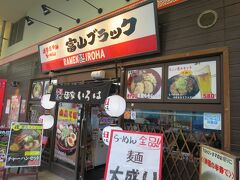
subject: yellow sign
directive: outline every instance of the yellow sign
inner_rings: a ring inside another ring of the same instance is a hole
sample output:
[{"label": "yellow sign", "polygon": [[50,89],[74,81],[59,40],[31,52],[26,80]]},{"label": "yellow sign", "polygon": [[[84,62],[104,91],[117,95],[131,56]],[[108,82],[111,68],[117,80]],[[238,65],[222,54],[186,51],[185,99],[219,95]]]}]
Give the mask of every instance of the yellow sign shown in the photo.
[{"label": "yellow sign", "polygon": [[40,151],[26,151],[25,154],[25,156],[39,156],[40,155]]},{"label": "yellow sign", "polygon": [[58,120],[69,121],[76,121],[77,119],[77,109],[75,108],[64,108],[60,107],[58,113]]},{"label": "yellow sign", "polygon": [[21,125],[17,123],[15,123],[12,125],[12,129],[15,131],[18,131],[22,129],[38,129],[42,130],[42,127],[38,125],[22,125],[21,123]]},{"label": "yellow sign", "polygon": [[192,71],[190,70],[184,70],[179,73],[183,76],[188,76],[192,75]]}]

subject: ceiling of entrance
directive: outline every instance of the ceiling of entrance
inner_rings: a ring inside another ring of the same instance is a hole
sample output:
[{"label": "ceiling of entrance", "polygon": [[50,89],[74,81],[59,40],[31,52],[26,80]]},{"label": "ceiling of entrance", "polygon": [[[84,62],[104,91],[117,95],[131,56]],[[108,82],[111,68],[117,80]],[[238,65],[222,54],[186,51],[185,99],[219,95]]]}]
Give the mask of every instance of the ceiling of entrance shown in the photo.
[{"label": "ceiling of entrance", "polygon": [[30,9],[34,4],[38,4],[42,2],[46,2],[46,0],[0,0],[0,17],[4,19],[2,20],[6,20],[11,22],[15,22],[21,18],[22,17],[26,15],[28,9]]}]

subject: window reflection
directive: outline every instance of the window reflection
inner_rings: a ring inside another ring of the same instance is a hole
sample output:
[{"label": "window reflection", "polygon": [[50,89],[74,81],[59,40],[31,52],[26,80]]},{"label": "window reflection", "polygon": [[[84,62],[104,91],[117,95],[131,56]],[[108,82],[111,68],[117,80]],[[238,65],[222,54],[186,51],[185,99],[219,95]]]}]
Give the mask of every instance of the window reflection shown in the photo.
[{"label": "window reflection", "polygon": [[[163,110],[165,111],[154,110],[150,110],[136,109],[134,110],[129,110],[126,112],[130,115],[124,115],[125,121],[125,123],[132,123],[142,125],[146,125],[158,127],[162,127],[167,130],[169,128],[176,128],[176,129],[180,128],[185,131],[218,131],[218,129],[214,130],[208,129],[204,129],[204,112],[200,112],[180,111],[175,111],[167,110],[169,111]],[[134,111],[135,116],[134,120],[133,118],[133,113]]]}]

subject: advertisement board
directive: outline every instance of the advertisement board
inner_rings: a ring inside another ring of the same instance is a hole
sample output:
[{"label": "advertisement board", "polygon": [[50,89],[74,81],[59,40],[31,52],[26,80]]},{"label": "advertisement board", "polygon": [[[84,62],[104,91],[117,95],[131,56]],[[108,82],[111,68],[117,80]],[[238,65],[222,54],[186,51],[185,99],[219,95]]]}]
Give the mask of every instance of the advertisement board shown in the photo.
[{"label": "advertisement board", "polygon": [[128,71],[127,82],[127,99],[161,99],[162,85],[162,67],[158,67],[154,68],[150,68],[142,69],[130,70]]},{"label": "advertisement board", "polygon": [[11,122],[10,134],[7,151],[6,162],[6,167],[23,167],[40,166],[41,162],[42,144],[43,125],[41,124],[36,124],[38,123],[31,124],[19,122],[13,122],[12,124]]},{"label": "advertisement board", "polygon": [[216,100],[217,98],[217,75],[216,68],[217,70],[217,65],[216,61],[208,61],[204,62],[190,63],[184,64],[172,65],[168,66],[168,82],[167,80],[168,85],[167,89],[168,93],[168,99],[177,99],[184,100],[188,99],[209,100]]},{"label": "advertisement board", "polygon": [[78,107],[76,104],[68,103],[59,103],[58,110],[57,129],[56,133],[55,150],[55,157],[61,160],[70,164],[75,165],[76,153],[77,132],[77,119]]},{"label": "advertisement board", "polygon": [[226,180],[230,180],[236,179],[236,162],[235,157],[230,154],[218,149],[203,145],[201,145],[201,149],[200,166],[200,180],[220,179]]},{"label": "advertisement board", "polygon": [[148,179],[161,180],[162,174],[162,167],[163,145],[163,136],[162,134],[142,132],[130,131],[113,130],[111,134],[110,146],[109,147],[107,160],[106,164],[104,180],[119,179],[142,179],[146,180]]},{"label": "advertisement board", "polygon": [[159,52],[156,22],[156,11],[155,2],[151,2],[124,13],[79,30],[68,35],[39,46],[39,49],[42,67],[42,71],[59,70],[78,66],[83,64],[87,64],[95,62],[99,62],[127,57],[145,53],[155,52]]},{"label": "advertisement board", "polygon": [[0,170],[3,170],[5,166],[6,156],[6,154],[8,143],[10,131],[10,129],[4,128],[0,128]]}]

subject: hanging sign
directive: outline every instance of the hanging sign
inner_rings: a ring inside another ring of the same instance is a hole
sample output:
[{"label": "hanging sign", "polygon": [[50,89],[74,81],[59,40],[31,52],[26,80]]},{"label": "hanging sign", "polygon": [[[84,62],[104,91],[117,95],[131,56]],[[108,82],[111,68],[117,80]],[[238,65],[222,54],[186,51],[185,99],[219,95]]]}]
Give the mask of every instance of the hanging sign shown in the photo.
[{"label": "hanging sign", "polygon": [[100,62],[112,59],[120,58],[150,52],[155,52],[159,51],[157,34],[155,8],[155,3],[152,2],[127,12],[103,21],[55,40],[39,46],[39,49],[42,67],[42,71],[56,70],[74,67],[78,66],[82,64],[87,64],[95,62]]},{"label": "hanging sign", "polygon": [[4,169],[5,166],[6,154],[8,142],[10,131],[9,129],[4,128],[0,128],[0,170]]},{"label": "hanging sign", "polygon": [[187,0],[157,0],[157,5],[158,9],[161,9],[175,5],[186,1]]},{"label": "hanging sign", "polygon": [[2,111],[4,99],[5,90],[6,84],[6,80],[0,79],[0,123],[1,121]]},{"label": "hanging sign", "polygon": [[51,94],[50,100],[53,101],[61,102],[76,103],[98,104],[103,104],[105,99],[108,97],[111,85],[111,82],[101,82],[99,83],[86,84],[78,85],[60,85],[54,86],[53,90]]},{"label": "hanging sign", "polygon": [[163,134],[152,133],[127,131],[113,130],[111,136],[110,145],[109,147],[107,160],[106,164],[104,180],[119,179],[148,179],[161,180],[162,174],[162,167],[163,145]]},{"label": "hanging sign", "polygon": [[41,161],[42,145],[42,141],[43,125],[41,124],[37,124],[19,123],[13,122],[11,125],[10,131],[10,136],[8,144],[6,162],[6,167],[23,167],[40,166]]},{"label": "hanging sign", "polygon": [[198,177],[202,180],[209,179],[219,179],[230,180],[236,179],[236,174],[235,169],[236,165],[236,161],[232,155],[221,150],[210,147],[205,145],[201,145],[201,149],[200,166],[200,177]]}]

